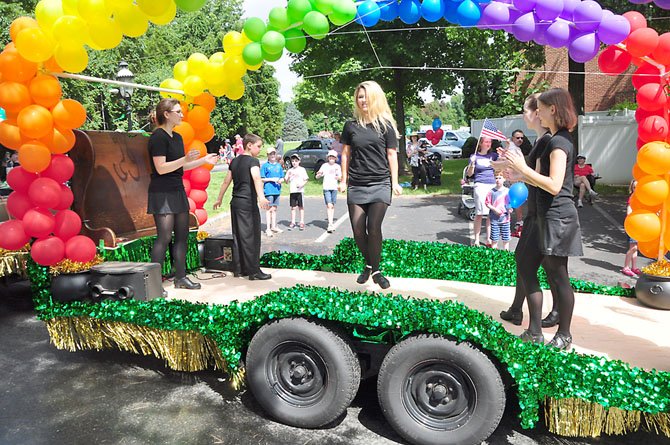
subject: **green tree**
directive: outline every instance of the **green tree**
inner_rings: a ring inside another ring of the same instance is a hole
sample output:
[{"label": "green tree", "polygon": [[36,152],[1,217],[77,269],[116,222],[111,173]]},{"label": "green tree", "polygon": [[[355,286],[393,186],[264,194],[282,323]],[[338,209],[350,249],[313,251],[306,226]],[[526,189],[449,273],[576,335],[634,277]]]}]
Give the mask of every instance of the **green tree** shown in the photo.
[{"label": "green tree", "polygon": [[285,103],[285,111],[283,129],[283,139],[286,141],[298,141],[307,138],[308,134],[308,129],[302,114],[293,103]]}]

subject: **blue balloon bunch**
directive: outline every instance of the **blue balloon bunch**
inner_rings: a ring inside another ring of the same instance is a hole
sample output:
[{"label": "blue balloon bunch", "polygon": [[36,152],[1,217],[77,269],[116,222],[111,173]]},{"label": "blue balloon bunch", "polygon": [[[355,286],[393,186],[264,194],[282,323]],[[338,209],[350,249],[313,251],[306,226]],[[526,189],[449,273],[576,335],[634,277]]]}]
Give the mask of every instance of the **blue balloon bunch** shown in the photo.
[{"label": "blue balloon bunch", "polygon": [[523,182],[518,182],[513,184],[512,184],[509,190],[509,194],[510,206],[515,209],[519,207],[525,203],[528,197],[528,189]]},{"label": "blue balloon bunch", "polygon": [[436,131],[441,128],[442,124],[442,121],[438,118],[434,118],[432,122],[432,128],[435,132]]},{"label": "blue balloon bunch", "polygon": [[463,26],[473,26],[480,21],[482,5],[488,4],[492,0],[381,0],[377,1],[365,0],[358,5],[356,22],[366,27],[373,27],[381,20],[389,22],[398,18],[406,24],[415,24],[422,18],[429,22],[437,22],[443,18],[453,23]]}]

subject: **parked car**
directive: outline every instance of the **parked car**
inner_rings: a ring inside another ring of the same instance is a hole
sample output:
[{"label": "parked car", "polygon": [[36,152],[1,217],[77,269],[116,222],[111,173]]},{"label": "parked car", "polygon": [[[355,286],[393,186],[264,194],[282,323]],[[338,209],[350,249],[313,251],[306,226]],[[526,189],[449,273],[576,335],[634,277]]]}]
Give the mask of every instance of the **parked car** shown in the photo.
[{"label": "parked car", "polygon": [[437,145],[433,145],[428,139],[424,138],[419,139],[419,143],[427,146],[428,152],[438,155],[441,161],[447,159],[459,159],[462,155],[462,149],[456,146],[451,145],[447,144],[443,139]]},{"label": "parked car", "polygon": [[442,140],[445,144],[455,146],[461,148],[467,139],[471,136],[469,132],[463,131],[445,131],[443,135]]},{"label": "parked car", "polygon": [[300,165],[308,170],[311,169],[316,172],[320,169],[321,165],[327,162],[327,154],[331,147],[335,139],[329,138],[325,139],[319,138],[311,138],[304,141],[295,149],[289,150],[284,153],[284,165],[290,168],[291,164],[290,158],[293,154],[297,154],[300,157],[301,161]]}]

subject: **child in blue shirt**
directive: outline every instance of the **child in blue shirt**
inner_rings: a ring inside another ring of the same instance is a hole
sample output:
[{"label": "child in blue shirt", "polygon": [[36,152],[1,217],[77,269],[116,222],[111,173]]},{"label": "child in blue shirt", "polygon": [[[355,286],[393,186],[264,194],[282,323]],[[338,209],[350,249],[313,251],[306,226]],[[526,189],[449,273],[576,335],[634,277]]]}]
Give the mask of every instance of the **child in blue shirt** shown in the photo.
[{"label": "child in blue shirt", "polygon": [[281,189],[281,183],[284,182],[284,170],[277,160],[276,149],[273,147],[269,147],[267,153],[268,161],[261,166],[260,172],[261,178],[264,184],[264,194],[269,203],[270,207],[266,212],[266,236],[271,237],[276,233],[284,232],[277,227],[277,211]]}]

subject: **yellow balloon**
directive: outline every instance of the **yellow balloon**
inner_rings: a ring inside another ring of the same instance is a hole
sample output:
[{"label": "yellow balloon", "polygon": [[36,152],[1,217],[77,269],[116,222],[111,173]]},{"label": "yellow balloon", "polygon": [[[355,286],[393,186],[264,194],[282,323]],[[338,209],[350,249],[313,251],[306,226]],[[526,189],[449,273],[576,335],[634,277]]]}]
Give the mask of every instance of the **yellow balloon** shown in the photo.
[{"label": "yellow balloon", "polygon": [[226,61],[224,65],[227,72],[231,78],[236,79],[240,79],[246,72],[246,67],[244,62],[241,56],[237,55],[233,56],[230,56]]},{"label": "yellow balloon", "polygon": [[232,100],[238,100],[244,95],[245,89],[245,85],[241,79],[236,79],[238,80],[233,81],[229,87],[226,93],[226,97]]},{"label": "yellow balloon", "polygon": [[159,26],[166,25],[173,21],[176,15],[177,9],[176,4],[171,0],[166,1],[168,6],[165,12],[158,16],[149,16],[149,20],[153,23]]},{"label": "yellow balloon", "polygon": [[54,23],[58,18],[64,15],[61,2],[60,0],[40,0],[35,7],[35,14],[37,22],[43,30],[51,30]]},{"label": "yellow balloon", "polygon": [[148,17],[141,11],[137,5],[133,4],[127,7],[122,7],[116,10],[114,17],[117,22],[120,26],[123,34],[129,37],[138,37],[143,35],[148,28]]},{"label": "yellow balloon", "polygon": [[104,49],[111,49],[117,47],[121,42],[123,38],[123,34],[119,25],[116,21],[111,19],[95,24],[95,32],[91,33],[87,42],[92,48],[97,47]]},{"label": "yellow balloon", "polygon": [[[162,88],[179,90],[183,90],[183,84],[178,79],[169,78],[164,80],[160,83],[160,87]],[[164,98],[174,98],[180,100],[184,100],[184,96],[180,94],[164,92],[161,92],[160,95]]]},{"label": "yellow balloon", "polygon": [[168,8],[168,1],[164,0],[137,0],[137,5],[146,15],[150,17],[154,17],[159,16],[165,13]]},{"label": "yellow balloon", "polygon": [[54,55],[56,61],[63,70],[73,73],[78,73],[84,70],[88,63],[88,55],[83,46],[79,46],[66,43],[62,43],[55,48]]},{"label": "yellow balloon", "polygon": [[21,56],[27,60],[35,63],[47,61],[53,54],[55,48],[55,44],[51,38],[40,28],[26,28],[18,33],[16,41],[16,48]]},{"label": "yellow balloon", "polygon": [[[54,38],[59,43],[67,42],[76,45],[83,45],[89,38],[89,28],[86,22],[79,16],[65,15],[56,20],[53,25],[52,30]],[[96,25],[95,32],[97,33],[101,32]]]},{"label": "yellow balloon", "polygon": [[121,8],[126,8],[132,5],[134,1],[135,0],[105,0],[108,9],[114,12],[117,10]]},{"label": "yellow balloon", "polygon": [[173,77],[181,82],[185,82],[184,81],[188,75],[188,65],[187,61],[179,61],[174,65],[173,70]]},{"label": "yellow balloon", "polygon": [[213,85],[209,87],[208,86],[208,90],[213,96],[217,97],[221,97],[225,95],[227,91],[228,85],[226,84],[222,84],[224,85]]},{"label": "yellow balloon", "polygon": [[218,63],[224,63],[226,58],[226,56],[224,52],[216,52],[209,57],[209,61],[211,64]]},{"label": "yellow balloon", "polygon": [[259,70],[262,66],[263,63],[262,62],[256,65],[248,65],[245,61],[245,65],[248,71],[255,71]]},{"label": "yellow balloon", "polygon": [[241,34],[242,38],[243,48],[248,44],[253,42],[246,34],[243,30]]},{"label": "yellow balloon", "polygon": [[111,16],[112,12],[107,6],[105,0],[78,0],[77,7],[78,15],[84,20],[89,23],[95,23],[103,21],[107,19]]},{"label": "yellow balloon", "polygon": [[209,60],[205,54],[199,53],[194,53],[189,56],[187,61],[188,67],[188,74],[197,76],[202,77],[204,73],[209,67]]},{"label": "yellow balloon", "polygon": [[63,13],[66,15],[77,15],[78,13],[78,0],[62,0],[62,5]]},{"label": "yellow balloon", "polygon": [[205,84],[201,77],[194,75],[189,75],[183,83],[183,89],[187,96],[195,97],[203,93],[205,88]]},{"label": "yellow balloon", "polygon": [[215,85],[221,85],[225,83],[227,78],[225,67],[224,63],[209,63],[209,69],[204,73],[202,77],[208,87]]},{"label": "yellow balloon", "polygon": [[222,43],[223,43],[224,52],[230,55],[241,55],[245,45],[244,40],[241,33],[234,31],[229,31],[224,35]]}]

